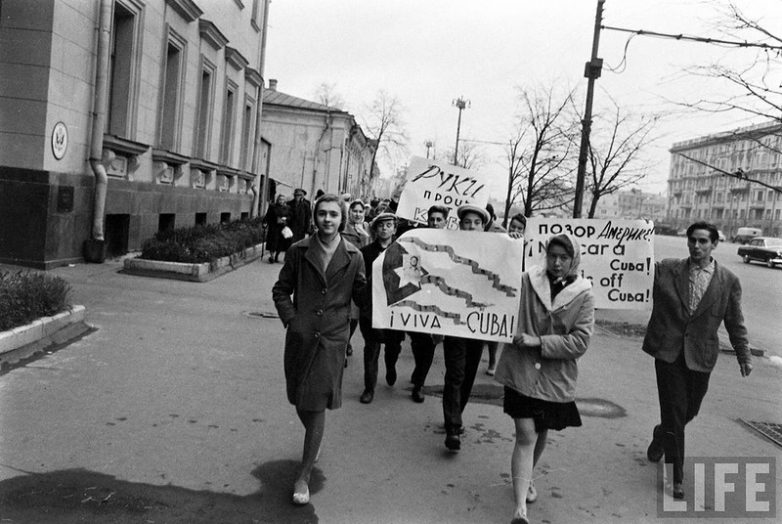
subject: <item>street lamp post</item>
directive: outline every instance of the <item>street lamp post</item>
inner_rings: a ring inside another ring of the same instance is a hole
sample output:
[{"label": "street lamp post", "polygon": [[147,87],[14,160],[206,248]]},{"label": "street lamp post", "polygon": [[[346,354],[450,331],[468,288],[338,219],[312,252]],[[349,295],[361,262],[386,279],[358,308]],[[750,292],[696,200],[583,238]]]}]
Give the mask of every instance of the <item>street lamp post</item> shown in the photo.
[{"label": "street lamp post", "polygon": [[460,96],[459,98],[452,101],[452,105],[458,108],[459,112],[458,113],[456,140],[455,144],[453,164],[458,166],[458,152],[460,132],[461,119],[462,111],[465,109],[470,107],[470,101],[464,99]]}]

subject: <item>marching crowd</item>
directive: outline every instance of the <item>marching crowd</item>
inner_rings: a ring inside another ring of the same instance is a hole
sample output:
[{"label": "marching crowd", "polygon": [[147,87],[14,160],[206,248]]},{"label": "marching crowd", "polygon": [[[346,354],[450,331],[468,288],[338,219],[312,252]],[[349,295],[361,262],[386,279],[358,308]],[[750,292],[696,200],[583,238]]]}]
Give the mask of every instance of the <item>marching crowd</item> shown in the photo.
[{"label": "marching crowd", "polygon": [[[358,325],[364,340],[364,389],[359,398],[361,403],[372,403],[378,378],[380,352],[383,347],[386,383],[392,387],[397,381],[396,364],[405,335],[409,336],[414,359],[412,401],[425,402],[424,384],[437,346],[442,341],[445,371],[442,401],[446,448],[454,453],[460,451],[463,428],[462,414],[469,400],[485,344],[490,354],[488,371],[504,388],[503,410],[513,419],[516,436],[510,464],[515,503],[512,524],[528,523],[527,504],[538,499],[532,473],[544,450],[548,431],[582,426],[575,400],[578,358],[586,353],[593,329],[595,303],[590,281],[580,275],[581,248],[577,239],[568,234],[553,235],[545,241],[546,264],[526,269],[522,277],[517,330],[512,342],[499,350],[496,343],[477,339],[372,328],[372,264],[401,234],[417,225],[397,217],[395,202],[389,200],[366,203],[349,195],[319,194],[313,206],[305,197],[307,192],[297,188],[291,201],[279,196],[265,217],[269,263],[279,262],[279,254],[285,253],[279,277],[271,292],[286,333],[284,359],[287,395],[305,429],[301,467],[293,487],[293,503],[309,503],[309,479],[323,440],[326,410],[342,406],[342,375],[352,350],[351,339]],[[710,256],[718,241],[716,228],[708,223],[695,223],[687,231],[689,258],[657,262],[653,291],[654,304],[643,350],[655,358],[661,421],[653,430],[647,456],[653,463],[664,459],[673,466],[673,497],[683,498],[684,427],[697,413],[719,350],[716,330],[724,320],[737,355],[742,376],[748,376],[752,368],[741,308],[741,289],[737,278]],[[492,208],[467,204],[456,208],[459,230],[503,233],[522,240],[527,218],[519,214],[510,219],[507,232],[497,222]],[[450,209],[436,204],[428,210],[426,227],[442,229],[447,225]]]}]

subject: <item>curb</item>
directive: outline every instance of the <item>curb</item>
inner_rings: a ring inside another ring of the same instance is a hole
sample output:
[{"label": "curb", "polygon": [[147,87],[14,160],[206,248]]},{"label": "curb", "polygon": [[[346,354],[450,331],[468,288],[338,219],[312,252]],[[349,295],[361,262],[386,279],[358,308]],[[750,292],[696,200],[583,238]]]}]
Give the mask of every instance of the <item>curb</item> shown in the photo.
[{"label": "curb", "polygon": [[11,330],[0,332],[0,368],[5,368],[35,355],[46,351],[53,346],[67,343],[93,329],[84,322],[86,308],[81,305],[74,305],[68,310],[53,316],[40,318],[26,325],[15,328]]},{"label": "curb", "polygon": [[182,263],[134,258],[124,259],[122,272],[132,275],[200,282],[206,282],[261,258],[263,243],[261,243],[229,256],[220,258],[212,263]]}]

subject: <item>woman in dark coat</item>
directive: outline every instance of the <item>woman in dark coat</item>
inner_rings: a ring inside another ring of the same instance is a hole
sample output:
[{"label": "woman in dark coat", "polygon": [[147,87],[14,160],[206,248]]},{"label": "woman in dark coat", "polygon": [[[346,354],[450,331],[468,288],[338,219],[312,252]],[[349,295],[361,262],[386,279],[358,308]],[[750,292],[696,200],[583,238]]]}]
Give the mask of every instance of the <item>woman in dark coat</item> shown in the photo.
[{"label": "woman in dark coat", "polygon": [[263,220],[263,224],[267,226],[266,246],[269,251],[269,263],[278,262],[279,253],[286,251],[290,245],[291,241],[283,236],[282,231],[289,223],[291,216],[291,212],[290,208],[286,203],[286,197],[281,194],[277,196],[275,204],[271,206]]},{"label": "woman in dark coat", "polygon": [[288,401],[294,405],[305,430],[304,446],[301,469],[294,486],[293,500],[294,504],[306,504],[310,501],[308,485],[311,471],[320,448],[325,424],[325,409],[335,409],[341,406],[342,380],[349,334],[349,320],[351,299],[362,305],[362,291],[366,283],[363,257],[357,248],[340,237],[339,231],[345,219],[340,201],[337,196],[326,194],[315,203],[314,214],[317,233],[295,243],[287,251],[283,267],[272,290],[273,299],[281,320],[287,329],[285,345],[284,362]]}]

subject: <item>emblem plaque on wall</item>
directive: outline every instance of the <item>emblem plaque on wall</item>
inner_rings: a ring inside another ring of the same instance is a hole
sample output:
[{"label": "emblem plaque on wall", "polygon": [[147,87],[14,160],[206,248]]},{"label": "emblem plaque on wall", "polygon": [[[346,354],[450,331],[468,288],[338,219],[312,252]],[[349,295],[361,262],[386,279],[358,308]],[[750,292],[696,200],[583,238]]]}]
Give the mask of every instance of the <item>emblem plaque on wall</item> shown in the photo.
[{"label": "emblem plaque on wall", "polygon": [[67,150],[68,142],[68,134],[66,125],[60,121],[55,124],[52,133],[51,142],[52,152],[55,159],[60,160],[64,157]]}]

